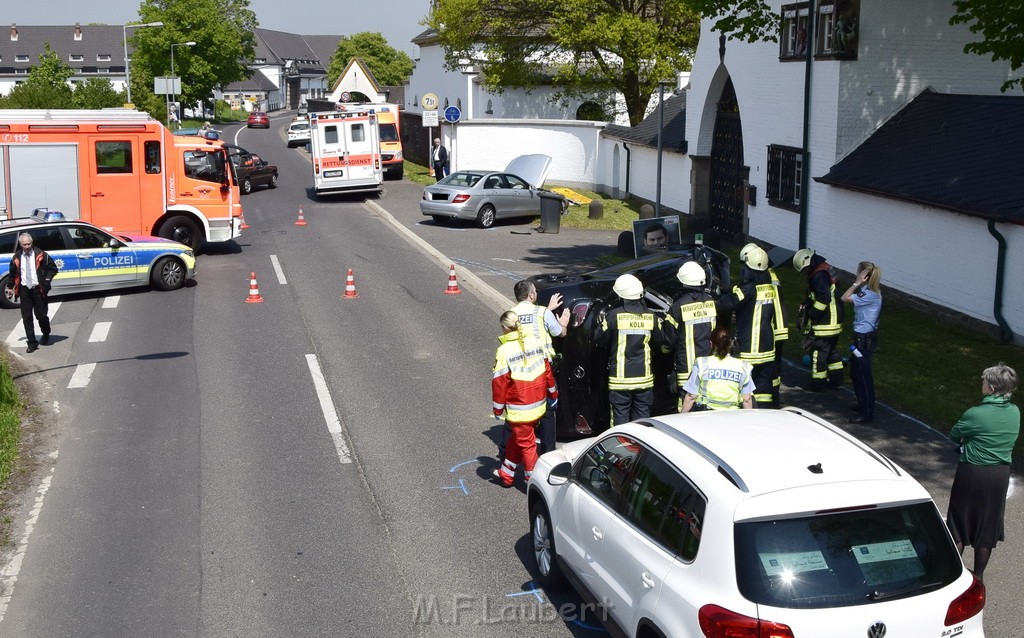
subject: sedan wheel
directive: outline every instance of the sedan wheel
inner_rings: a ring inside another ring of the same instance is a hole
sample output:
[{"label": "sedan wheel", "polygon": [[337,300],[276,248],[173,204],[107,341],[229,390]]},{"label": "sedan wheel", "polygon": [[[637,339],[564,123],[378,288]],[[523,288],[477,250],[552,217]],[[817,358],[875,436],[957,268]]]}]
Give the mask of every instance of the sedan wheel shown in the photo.
[{"label": "sedan wheel", "polygon": [[277,188],[278,184],[278,176],[277,174],[273,174],[269,183],[269,187],[273,189],[273,188]]},{"label": "sedan wheel", "polygon": [[489,204],[487,204],[480,209],[477,216],[477,225],[481,228],[487,229],[493,226],[495,219],[495,210],[493,206]]},{"label": "sedan wheel", "polygon": [[243,180],[241,187],[241,192],[244,194],[248,194],[252,192],[252,184],[251,179],[247,178]]},{"label": "sedan wheel", "polygon": [[531,508],[530,514],[531,524],[531,537],[534,561],[538,571],[540,584],[546,588],[559,589],[565,585],[565,579],[555,557],[555,548],[553,536],[553,531],[548,513],[543,503],[538,500]]},{"label": "sedan wheel", "polygon": [[18,297],[14,295],[13,284],[10,276],[6,274],[0,281],[0,304],[0,308],[11,309],[20,307],[20,301]]},{"label": "sedan wheel", "polygon": [[186,272],[184,264],[180,261],[172,257],[163,257],[154,266],[151,277],[154,287],[162,291],[174,290],[180,288],[184,285]]}]

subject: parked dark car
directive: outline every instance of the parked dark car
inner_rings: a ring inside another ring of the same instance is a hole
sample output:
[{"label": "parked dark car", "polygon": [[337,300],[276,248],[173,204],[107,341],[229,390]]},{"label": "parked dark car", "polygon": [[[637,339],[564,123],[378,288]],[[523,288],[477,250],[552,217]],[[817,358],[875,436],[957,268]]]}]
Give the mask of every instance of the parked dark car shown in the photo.
[{"label": "parked dark car", "polygon": [[265,185],[276,189],[278,181],[278,167],[265,161],[257,155],[253,154],[241,147],[229,144],[225,144],[242,194],[251,193],[254,187],[260,185]]},{"label": "parked dark car", "polygon": [[[631,273],[644,283],[646,304],[663,319],[673,302],[684,291],[676,275],[680,265],[692,259],[703,265],[708,273],[708,289],[716,299],[730,290],[730,262],[727,255],[708,246],[679,246],[602,269],[580,274],[554,275],[537,275],[530,278],[538,290],[538,304],[545,305],[554,293],[562,293],[562,304],[555,312],[568,308],[571,314],[567,336],[553,340],[557,355],[554,365],[560,395],[557,418],[557,439],[565,441],[598,434],[610,426],[607,380],[608,350],[596,346],[596,336],[601,320],[611,306],[619,301],[611,288],[619,275]],[[652,415],[665,414],[676,410],[676,396],[671,394],[668,383],[673,370],[672,355],[655,350],[653,359],[656,381]]]},{"label": "parked dark car", "polygon": [[269,117],[265,112],[254,111],[248,116],[247,123],[247,128],[251,128],[260,127],[269,129],[270,124]]}]

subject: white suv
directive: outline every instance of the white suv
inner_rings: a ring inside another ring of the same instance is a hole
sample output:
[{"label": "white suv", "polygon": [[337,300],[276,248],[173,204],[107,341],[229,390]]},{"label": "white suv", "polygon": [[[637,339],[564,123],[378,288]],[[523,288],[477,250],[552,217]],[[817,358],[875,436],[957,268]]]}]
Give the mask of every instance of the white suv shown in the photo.
[{"label": "white suv", "polygon": [[310,142],[310,123],[306,120],[296,120],[291,123],[287,132],[288,148],[305,145]]},{"label": "white suv", "polygon": [[573,442],[540,458],[529,482],[528,495],[533,553],[541,585],[556,588],[568,578],[613,634],[642,637],[853,638],[983,636],[984,587],[963,565],[940,514],[925,489],[892,461],[833,425],[805,411],[789,408],[782,410],[742,410],[669,415],[617,426],[594,438]]}]

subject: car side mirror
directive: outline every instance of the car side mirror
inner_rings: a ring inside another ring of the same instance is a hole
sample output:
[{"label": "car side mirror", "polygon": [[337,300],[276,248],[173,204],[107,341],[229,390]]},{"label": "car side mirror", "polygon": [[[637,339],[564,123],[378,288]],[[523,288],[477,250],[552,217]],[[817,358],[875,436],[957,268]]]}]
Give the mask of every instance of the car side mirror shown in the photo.
[{"label": "car side mirror", "polygon": [[571,465],[567,460],[555,466],[548,475],[547,481],[550,485],[555,486],[563,485],[567,482],[571,472]]}]

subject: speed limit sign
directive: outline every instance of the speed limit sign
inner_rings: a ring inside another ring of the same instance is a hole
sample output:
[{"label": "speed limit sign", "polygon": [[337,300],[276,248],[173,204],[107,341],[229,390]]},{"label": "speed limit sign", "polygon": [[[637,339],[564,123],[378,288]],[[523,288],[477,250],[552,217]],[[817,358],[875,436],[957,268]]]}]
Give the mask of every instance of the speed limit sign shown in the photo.
[{"label": "speed limit sign", "polygon": [[424,94],[421,100],[421,105],[424,110],[433,110],[437,109],[438,103],[438,97],[432,93],[428,93]]}]

